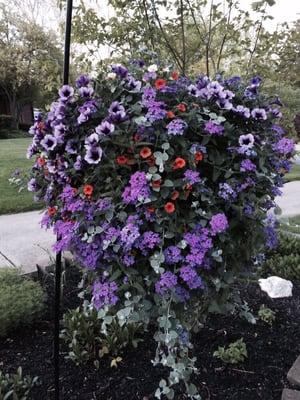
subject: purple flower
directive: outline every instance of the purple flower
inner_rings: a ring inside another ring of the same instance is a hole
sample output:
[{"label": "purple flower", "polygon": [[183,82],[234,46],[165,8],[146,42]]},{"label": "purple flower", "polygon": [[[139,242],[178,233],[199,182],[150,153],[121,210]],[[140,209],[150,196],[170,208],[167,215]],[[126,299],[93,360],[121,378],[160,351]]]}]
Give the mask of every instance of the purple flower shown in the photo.
[{"label": "purple flower", "polygon": [[115,128],[115,126],[111,123],[107,121],[103,121],[102,123],[95,128],[96,133],[101,136],[102,135],[108,135],[114,132]]},{"label": "purple flower", "polygon": [[222,213],[218,213],[218,214],[213,215],[210,221],[211,230],[213,235],[223,232],[227,229],[229,225],[228,222],[226,215]]},{"label": "purple flower", "polygon": [[261,120],[266,120],[267,118],[266,110],[262,108],[256,108],[251,111],[251,115],[254,119]]},{"label": "purple flower", "polygon": [[166,115],[166,110],[164,109],[165,105],[165,103],[161,101],[149,100],[147,103],[148,113],[147,111],[146,118],[151,122],[153,122],[164,119]]},{"label": "purple flower", "polygon": [[67,153],[72,154],[76,154],[78,152],[78,148],[77,146],[78,144],[76,140],[72,139],[71,139],[66,143],[66,147],[65,148]]},{"label": "purple flower", "polygon": [[124,226],[122,230],[121,229],[120,238],[121,242],[125,247],[127,249],[131,248],[134,242],[140,237],[139,228],[135,225],[131,223],[128,223],[128,224]]},{"label": "purple flower", "polygon": [[222,135],[224,131],[224,127],[221,125],[211,120],[205,123],[204,128],[205,132],[209,133],[209,134],[218,136]]},{"label": "purple flower", "polygon": [[246,135],[241,135],[239,138],[239,144],[242,150],[245,151],[246,151],[252,148],[254,145],[255,140],[253,135],[251,134],[244,134]]},{"label": "purple flower", "polygon": [[92,133],[92,134],[88,136],[85,140],[85,147],[88,148],[91,146],[97,146],[99,141],[99,135],[98,137],[97,133]]},{"label": "purple flower", "polygon": [[249,108],[241,105],[237,105],[233,110],[234,112],[241,115],[245,118],[249,118],[250,116],[250,112]]},{"label": "purple flower", "polygon": [[240,170],[241,172],[254,171],[256,170],[256,166],[250,159],[246,159],[242,161],[240,166]]},{"label": "purple flower", "polygon": [[187,182],[192,185],[196,183],[202,182],[201,181],[201,179],[199,175],[199,172],[188,169],[184,172],[184,177]]},{"label": "purple flower", "polygon": [[39,186],[35,178],[31,178],[28,183],[27,185],[28,191],[33,192],[37,192],[39,190]]},{"label": "purple flower", "polygon": [[174,264],[182,261],[183,257],[181,255],[181,251],[178,247],[174,246],[169,246],[164,250],[165,262],[168,264]]},{"label": "purple flower", "polygon": [[277,151],[281,154],[285,154],[284,155],[292,153],[294,150],[294,141],[291,139],[285,137],[281,139],[274,145],[273,144],[273,149]]},{"label": "purple flower", "polygon": [[118,289],[117,283],[113,282],[104,282],[102,283],[98,281],[97,281],[93,284],[92,291],[93,295],[92,300],[94,307],[98,310],[102,308],[103,306],[108,305],[115,305],[119,299],[116,295],[115,293]]},{"label": "purple flower", "polygon": [[77,119],[77,123],[80,125],[85,122],[89,120],[90,116],[97,111],[97,107],[96,106],[97,102],[94,100],[87,100],[79,109],[80,114]]},{"label": "purple flower", "polygon": [[126,115],[125,108],[117,101],[113,101],[115,102],[112,102],[108,110],[109,111],[110,119],[115,122],[121,122],[126,119]]},{"label": "purple flower", "polygon": [[103,152],[100,146],[91,146],[87,148],[87,151],[85,156],[84,159],[88,164],[98,164],[101,160]]},{"label": "purple flower", "polygon": [[150,191],[146,176],[147,175],[143,172],[136,171],[131,177],[129,182],[130,184],[129,186],[125,187],[122,197],[123,201],[127,204],[134,204],[138,201],[144,202],[143,201],[147,199],[148,199],[150,195]]},{"label": "purple flower", "polygon": [[116,73],[119,77],[123,79],[124,78],[128,75],[128,71],[127,68],[126,68],[120,64],[114,64],[116,65],[112,65],[111,68],[112,72]]},{"label": "purple flower", "polygon": [[82,75],[78,77],[76,81],[76,86],[79,88],[83,87],[88,86],[90,82],[90,77],[89,79],[88,75]]},{"label": "purple flower", "polygon": [[168,133],[170,135],[183,135],[184,132],[187,127],[187,123],[181,119],[178,118],[173,120],[167,125]]},{"label": "purple flower", "polygon": [[151,249],[151,250],[160,243],[160,235],[157,233],[150,231],[144,232],[140,239],[137,247],[142,251],[145,256],[147,254],[149,249]]},{"label": "purple flower", "polygon": [[218,196],[221,198],[222,198],[227,201],[236,199],[237,195],[233,188],[228,184],[226,183],[220,183],[219,186]]},{"label": "purple flower", "polygon": [[177,280],[178,282],[177,276],[172,273],[173,272],[167,271],[162,274],[159,280],[159,281],[156,282],[155,287],[156,293],[163,295],[169,290],[173,288],[177,285]]},{"label": "purple flower", "polygon": [[74,94],[74,88],[69,85],[63,85],[59,90],[59,94],[61,101],[65,102],[69,100]]},{"label": "purple flower", "polygon": [[47,134],[43,139],[41,142],[41,145],[48,151],[54,150],[57,144],[57,140],[53,135]]},{"label": "purple flower", "polygon": [[185,282],[190,289],[195,289],[201,287],[203,287],[203,284],[201,279],[196,272],[195,269],[188,266],[184,266],[180,268],[180,275],[181,279]]},{"label": "purple flower", "polygon": [[92,97],[92,96],[94,93],[94,89],[91,87],[81,87],[79,90],[80,96],[83,97],[88,98]]}]

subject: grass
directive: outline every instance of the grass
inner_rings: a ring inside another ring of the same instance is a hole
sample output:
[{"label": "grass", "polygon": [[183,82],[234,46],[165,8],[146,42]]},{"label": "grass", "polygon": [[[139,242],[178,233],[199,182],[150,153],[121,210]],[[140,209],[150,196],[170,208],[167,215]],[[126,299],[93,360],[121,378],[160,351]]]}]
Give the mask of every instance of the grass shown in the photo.
[{"label": "grass", "polygon": [[281,230],[292,233],[300,235],[300,215],[297,215],[297,216],[286,218],[279,219],[280,223],[280,226]]},{"label": "grass", "polygon": [[15,213],[37,209],[41,207],[40,205],[34,202],[32,193],[29,193],[26,188],[19,193],[18,188],[10,184],[8,180],[16,169],[20,169],[25,172],[28,171],[32,164],[32,160],[26,160],[26,150],[31,140],[30,138],[19,138],[17,139],[6,139],[0,140],[0,214]]},{"label": "grass", "polygon": [[286,174],[284,178],[286,182],[297,181],[299,181],[300,179],[300,165],[294,164],[291,169],[290,173]]}]

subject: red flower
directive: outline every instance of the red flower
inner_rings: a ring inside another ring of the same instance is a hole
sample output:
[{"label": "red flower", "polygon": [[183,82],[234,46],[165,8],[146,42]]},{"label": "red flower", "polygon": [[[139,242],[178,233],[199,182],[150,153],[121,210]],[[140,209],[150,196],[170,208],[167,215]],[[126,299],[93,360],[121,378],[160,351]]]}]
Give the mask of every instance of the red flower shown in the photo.
[{"label": "red flower", "polygon": [[155,83],[155,88],[158,90],[160,90],[166,86],[166,80],[165,80],[161,78],[160,78],[156,80]]},{"label": "red flower", "polygon": [[83,189],[83,193],[87,196],[91,196],[93,192],[94,189],[92,185],[88,184],[86,184]]},{"label": "red flower", "polygon": [[179,157],[177,157],[174,162],[173,165],[173,170],[184,168],[186,164],[186,162],[183,158]]},{"label": "red flower", "polygon": [[135,135],[134,133],[133,139],[136,143],[137,142],[141,140],[141,136],[137,133]]},{"label": "red flower", "polygon": [[152,154],[152,152],[150,148],[148,147],[143,147],[140,152],[140,156],[144,159],[145,159],[151,156]]},{"label": "red flower", "polygon": [[44,166],[46,164],[46,160],[42,157],[38,157],[37,160],[38,165],[40,166]]},{"label": "red flower", "polygon": [[155,208],[153,207],[148,207],[147,210],[148,212],[153,213],[155,212]]},{"label": "red flower", "polygon": [[152,182],[152,187],[155,188],[159,188],[161,185],[161,181],[162,183],[161,179],[157,180],[156,180]]},{"label": "red flower", "polygon": [[177,71],[173,71],[171,74],[171,78],[174,80],[178,80],[179,76],[179,72]]},{"label": "red flower", "polygon": [[53,216],[55,215],[57,211],[56,207],[48,207],[48,214],[49,216]]},{"label": "red flower", "polygon": [[186,111],[186,107],[185,104],[181,103],[177,105],[177,109],[181,112],[185,112]]},{"label": "red flower", "polygon": [[166,113],[168,119],[172,119],[175,118],[175,115],[173,111],[168,111],[167,114]]},{"label": "red flower", "polygon": [[121,156],[123,155],[119,156],[116,158],[116,162],[120,165],[124,165],[127,164],[128,160],[129,159],[125,156]]},{"label": "red flower", "polygon": [[167,202],[164,207],[165,211],[170,214],[174,212],[175,210],[175,205],[171,202]]},{"label": "red flower", "polygon": [[179,193],[176,189],[175,191],[173,191],[171,195],[171,199],[174,201],[178,198],[180,194]]},{"label": "red flower", "polygon": [[198,162],[203,160],[203,153],[198,151],[197,151],[194,156],[195,161]]}]

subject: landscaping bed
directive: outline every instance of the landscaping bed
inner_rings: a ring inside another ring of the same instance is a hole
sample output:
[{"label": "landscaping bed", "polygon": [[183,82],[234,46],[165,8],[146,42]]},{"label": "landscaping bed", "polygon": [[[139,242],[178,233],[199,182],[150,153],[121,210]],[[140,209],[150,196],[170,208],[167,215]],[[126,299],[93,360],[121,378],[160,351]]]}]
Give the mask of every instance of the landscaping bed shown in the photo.
[{"label": "landscaping bed", "polygon": [[[300,285],[295,283],[292,298],[272,300],[262,293],[256,283],[240,289],[242,295],[257,316],[260,307],[263,303],[277,313],[272,327],[259,319],[254,326],[238,316],[211,316],[203,330],[196,334],[193,341],[195,345],[194,351],[198,359],[199,375],[193,377],[194,383],[199,387],[203,400],[254,400],[261,399],[276,400],[281,398],[282,389],[287,385],[286,376],[287,372],[300,352],[300,323]],[[98,371],[93,365],[77,366],[71,361],[64,358],[68,350],[62,346],[61,365],[61,400],[88,400],[92,399],[111,400],[152,400],[160,377],[167,375],[161,367],[153,367],[151,363],[155,353],[155,344],[150,331],[136,349],[128,349],[121,354],[122,360],[116,368],[110,366],[111,358],[107,357],[102,359]],[[34,388],[29,398],[33,400],[49,400],[54,398],[53,387],[52,341],[53,315],[51,308],[53,303],[53,281],[51,276],[43,280],[48,292],[48,307],[42,319],[32,327],[21,329],[0,340],[0,351],[1,369],[5,372],[15,372],[18,366],[22,366],[24,375],[39,376],[41,383],[39,387]],[[225,346],[242,337],[248,349],[248,357],[244,363],[230,366],[213,357],[213,353],[220,346]],[[77,285],[80,275],[76,268],[71,267],[67,270],[64,291],[63,311],[77,307],[80,303],[77,294]],[[185,399],[178,389],[175,399],[180,400]]]}]

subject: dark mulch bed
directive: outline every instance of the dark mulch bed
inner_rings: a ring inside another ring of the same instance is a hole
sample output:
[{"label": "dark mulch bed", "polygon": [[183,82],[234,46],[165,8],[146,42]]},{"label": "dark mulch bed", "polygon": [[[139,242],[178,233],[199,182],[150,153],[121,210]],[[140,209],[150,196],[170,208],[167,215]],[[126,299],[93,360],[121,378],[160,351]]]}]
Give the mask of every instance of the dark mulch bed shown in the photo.
[{"label": "dark mulch bed", "polygon": [[[206,327],[194,338],[195,354],[198,358],[199,375],[194,377],[194,381],[200,389],[204,400],[280,400],[283,386],[287,386],[286,373],[300,352],[300,285],[295,285],[292,299],[271,300],[253,284],[243,290],[243,296],[256,313],[262,303],[276,311],[276,320],[272,328],[260,321],[254,326],[239,318],[216,316],[211,317]],[[164,371],[153,367],[151,362],[155,349],[155,344],[149,333],[136,350],[129,350],[123,355],[123,359],[118,368],[110,368],[108,360],[103,360],[100,369],[96,370],[90,366],[82,366],[78,367],[61,356],[61,374],[62,400],[150,400]],[[33,327],[19,330],[0,342],[0,368],[7,372],[14,372],[18,366],[22,366],[24,374],[41,377],[42,385],[33,390],[31,400],[44,400],[53,399],[52,332],[53,327],[52,314],[49,309],[43,320]],[[226,345],[242,336],[248,348],[248,358],[242,365],[225,367],[220,361],[212,357],[212,353],[220,345]],[[76,283],[80,277],[75,268],[70,268],[67,276],[64,297],[64,309],[78,306]],[[47,282],[50,304],[53,294],[53,284]],[[182,400],[186,397],[177,393],[176,400]]]}]

